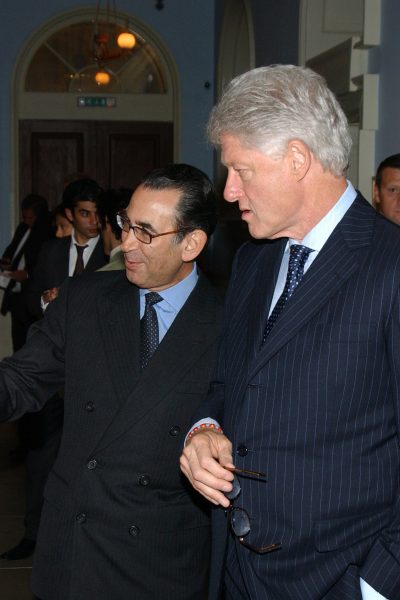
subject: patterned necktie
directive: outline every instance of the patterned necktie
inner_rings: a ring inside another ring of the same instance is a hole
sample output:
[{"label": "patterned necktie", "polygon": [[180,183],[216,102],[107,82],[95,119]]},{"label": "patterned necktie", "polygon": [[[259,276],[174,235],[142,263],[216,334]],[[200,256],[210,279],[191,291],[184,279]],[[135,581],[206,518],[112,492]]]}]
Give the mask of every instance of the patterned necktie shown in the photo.
[{"label": "patterned necktie", "polygon": [[287,277],[283,291],[269,317],[268,317],[264,331],[263,344],[283,309],[287,301],[291,296],[298,285],[303,275],[305,264],[309,255],[313,250],[302,245],[295,244],[290,246],[290,253]]},{"label": "patterned necktie", "polygon": [[140,357],[140,365],[142,370],[146,367],[150,359],[156,350],[159,344],[159,331],[157,315],[153,305],[163,300],[163,299],[157,292],[150,292],[145,295],[145,311],[141,321],[141,334]]},{"label": "patterned necktie", "polygon": [[84,270],[83,254],[84,250],[88,247],[88,245],[80,246],[82,245],[75,244],[77,252],[77,257],[73,274],[73,276],[80,275]]}]

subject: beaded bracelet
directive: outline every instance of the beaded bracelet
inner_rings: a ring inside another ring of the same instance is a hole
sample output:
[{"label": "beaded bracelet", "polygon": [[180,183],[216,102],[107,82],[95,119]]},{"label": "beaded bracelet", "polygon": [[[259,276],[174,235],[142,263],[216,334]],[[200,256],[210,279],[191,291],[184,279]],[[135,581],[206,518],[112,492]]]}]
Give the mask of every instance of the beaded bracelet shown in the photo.
[{"label": "beaded bracelet", "polygon": [[187,435],[187,439],[190,439],[193,435],[199,431],[207,429],[207,428],[215,431],[219,433],[223,433],[222,428],[218,426],[217,426],[213,423],[203,423],[198,426],[194,427]]}]

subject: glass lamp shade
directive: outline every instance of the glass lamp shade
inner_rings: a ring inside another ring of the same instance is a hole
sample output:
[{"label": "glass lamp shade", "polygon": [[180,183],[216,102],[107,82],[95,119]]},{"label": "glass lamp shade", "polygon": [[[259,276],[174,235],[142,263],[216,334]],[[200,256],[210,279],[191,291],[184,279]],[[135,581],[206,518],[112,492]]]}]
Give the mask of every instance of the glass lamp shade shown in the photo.
[{"label": "glass lamp shade", "polygon": [[120,33],[117,39],[117,43],[120,48],[127,49],[132,49],[136,44],[136,40],[135,36],[131,33],[126,31],[127,32],[124,32]]},{"label": "glass lamp shade", "polygon": [[103,70],[99,71],[97,71],[95,75],[95,79],[98,85],[107,85],[110,81],[110,74]]}]

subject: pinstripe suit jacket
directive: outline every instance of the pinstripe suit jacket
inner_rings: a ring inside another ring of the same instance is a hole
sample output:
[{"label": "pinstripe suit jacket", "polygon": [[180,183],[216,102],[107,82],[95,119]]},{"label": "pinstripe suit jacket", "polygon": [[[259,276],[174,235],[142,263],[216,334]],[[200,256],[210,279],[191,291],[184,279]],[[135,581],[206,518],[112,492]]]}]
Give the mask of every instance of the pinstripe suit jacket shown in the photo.
[{"label": "pinstripe suit jacket", "polygon": [[[251,530],[246,540],[257,547],[274,542],[282,542],[282,550],[262,556],[236,546],[250,600],[356,600],[360,598],[359,575],[390,600],[400,599],[400,297],[400,229],[378,215],[359,194],[354,203],[334,231],[302,280],[262,347],[261,339],[286,240],[251,242],[242,247],[235,260],[227,301],[224,331],[213,390],[201,415],[217,418],[233,443],[236,466],[268,473],[266,482],[241,478],[242,493],[235,503],[246,509],[251,518]],[[223,565],[227,526],[225,512],[217,508],[214,512],[214,536],[210,600],[217,599]]]}]

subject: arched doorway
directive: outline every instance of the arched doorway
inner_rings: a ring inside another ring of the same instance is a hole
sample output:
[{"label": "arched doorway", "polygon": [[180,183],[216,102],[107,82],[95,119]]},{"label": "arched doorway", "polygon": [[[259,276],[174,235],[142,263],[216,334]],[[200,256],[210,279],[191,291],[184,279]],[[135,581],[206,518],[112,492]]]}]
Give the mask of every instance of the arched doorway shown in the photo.
[{"label": "arched doorway", "polygon": [[61,14],[45,24],[30,38],[21,53],[15,69],[13,92],[14,98],[14,165],[16,197],[22,197],[32,191],[46,196],[52,206],[59,202],[65,182],[77,173],[83,173],[98,180],[103,187],[134,186],[146,170],[178,159],[179,151],[177,144],[179,125],[179,86],[176,66],[167,48],[150,28],[131,15],[119,13],[113,14],[111,23],[108,15],[100,12],[98,24],[103,28],[105,23],[116,30],[123,28],[128,21],[137,38],[136,47],[104,65],[111,74],[110,85],[100,87],[94,80],[96,65],[91,52],[94,10],[82,9]]}]

